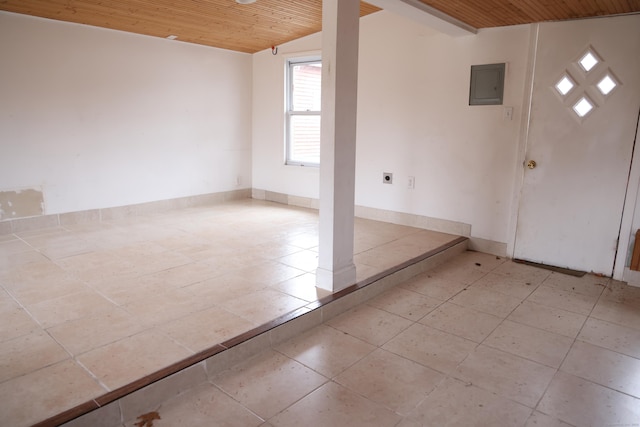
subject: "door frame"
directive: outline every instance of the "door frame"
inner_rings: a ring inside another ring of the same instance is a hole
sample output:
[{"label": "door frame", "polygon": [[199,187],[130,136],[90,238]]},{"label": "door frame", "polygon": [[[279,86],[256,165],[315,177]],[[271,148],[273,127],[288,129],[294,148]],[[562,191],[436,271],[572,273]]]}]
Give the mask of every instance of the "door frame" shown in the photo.
[{"label": "door frame", "polygon": [[517,234],[517,228],[521,202],[524,185],[524,166],[526,159],[528,144],[532,102],[534,77],[536,65],[540,24],[530,24],[529,49],[525,80],[521,123],[519,135],[519,142],[516,163],[515,180],[512,201],[511,217],[509,223],[507,247],[507,256],[512,259],[514,258]]},{"label": "door frame", "polygon": [[616,254],[612,273],[612,277],[617,280],[623,280],[628,254],[629,247],[631,239],[633,220],[638,199],[638,192],[640,188],[640,147],[636,146],[640,138],[640,110],[637,124],[630,169],[623,209],[620,229]]}]

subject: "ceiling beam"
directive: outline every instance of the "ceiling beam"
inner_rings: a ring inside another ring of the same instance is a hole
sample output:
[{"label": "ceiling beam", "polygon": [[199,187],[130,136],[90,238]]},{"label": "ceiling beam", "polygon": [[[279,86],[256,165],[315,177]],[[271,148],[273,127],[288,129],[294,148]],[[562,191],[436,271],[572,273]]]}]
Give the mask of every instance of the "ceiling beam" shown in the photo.
[{"label": "ceiling beam", "polygon": [[473,35],[477,33],[477,29],[432,7],[418,0],[365,0],[370,4],[399,15],[454,37]]}]

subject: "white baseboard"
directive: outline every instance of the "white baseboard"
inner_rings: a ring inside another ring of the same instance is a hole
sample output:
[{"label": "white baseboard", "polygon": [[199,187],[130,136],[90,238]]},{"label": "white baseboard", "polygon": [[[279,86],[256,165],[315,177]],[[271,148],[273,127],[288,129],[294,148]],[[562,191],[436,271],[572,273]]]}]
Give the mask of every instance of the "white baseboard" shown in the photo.
[{"label": "white baseboard", "polygon": [[[356,217],[403,225],[462,236],[470,238],[468,249],[507,258],[507,243],[499,242],[471,236],[471,225],[464,223],[437,218],[380,209],[355,205],[355,212]],[[252,195],[254,199],[270,201],[284,204],[317,210],[319,205],[318,199],[287,195],[287,194],[257,189],[252,189]]]}]

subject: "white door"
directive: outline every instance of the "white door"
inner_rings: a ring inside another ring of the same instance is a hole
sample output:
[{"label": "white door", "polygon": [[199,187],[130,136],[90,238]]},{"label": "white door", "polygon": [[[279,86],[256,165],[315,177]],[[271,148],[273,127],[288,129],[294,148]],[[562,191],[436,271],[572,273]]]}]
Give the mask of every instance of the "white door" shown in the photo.
[{"label": "white door", "polygon": [[[531,110],[528,134],[523,187],[519,207],[514,257],[545,264],[612,275],[640,103],[640,15],[620,17],[540,24],[534,71]],[[584,96],[593,109],[582,118],[573,108]],[[607,76],[617,86],[605,95],[610,86]],[[581,66],[580,61],[589,51],[596,63],[589,56]],[[536,162],[532,169],[526,167],[529,160]],[[563,92],[573,84],[565,96]]]}]

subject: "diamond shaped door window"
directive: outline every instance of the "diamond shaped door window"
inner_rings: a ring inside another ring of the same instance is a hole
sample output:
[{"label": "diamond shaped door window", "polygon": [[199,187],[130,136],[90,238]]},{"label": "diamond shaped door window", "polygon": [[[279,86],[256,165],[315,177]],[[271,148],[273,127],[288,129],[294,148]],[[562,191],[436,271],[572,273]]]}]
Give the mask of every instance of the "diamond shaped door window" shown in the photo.
[{"label": "diamond shaped door window", "polygon": [[574,104],[573,108],[574,112],[581,118],[583,118],[589,114],[595,107],[592,101],[591,101],[585,96],[583,96]]},{"label": "diamond shaped door window", "polygon": [[618,84],[612,75],[608,73],[598,82],[596,86],[602,95],[606,96],[610,94],[618,85]]},{"label": "diamond shaped door window", "polygon": [[597,66],[600,61],[596,55],[589,49],[581,58],[578,62],[584,71],[588,73]]},{"label": "diamond shaped door window", "polygon": [[576,85],[572,79],[566,74],[555,84],[555,87],[558,92],[561,96],[564,96],[568,94]]}]

